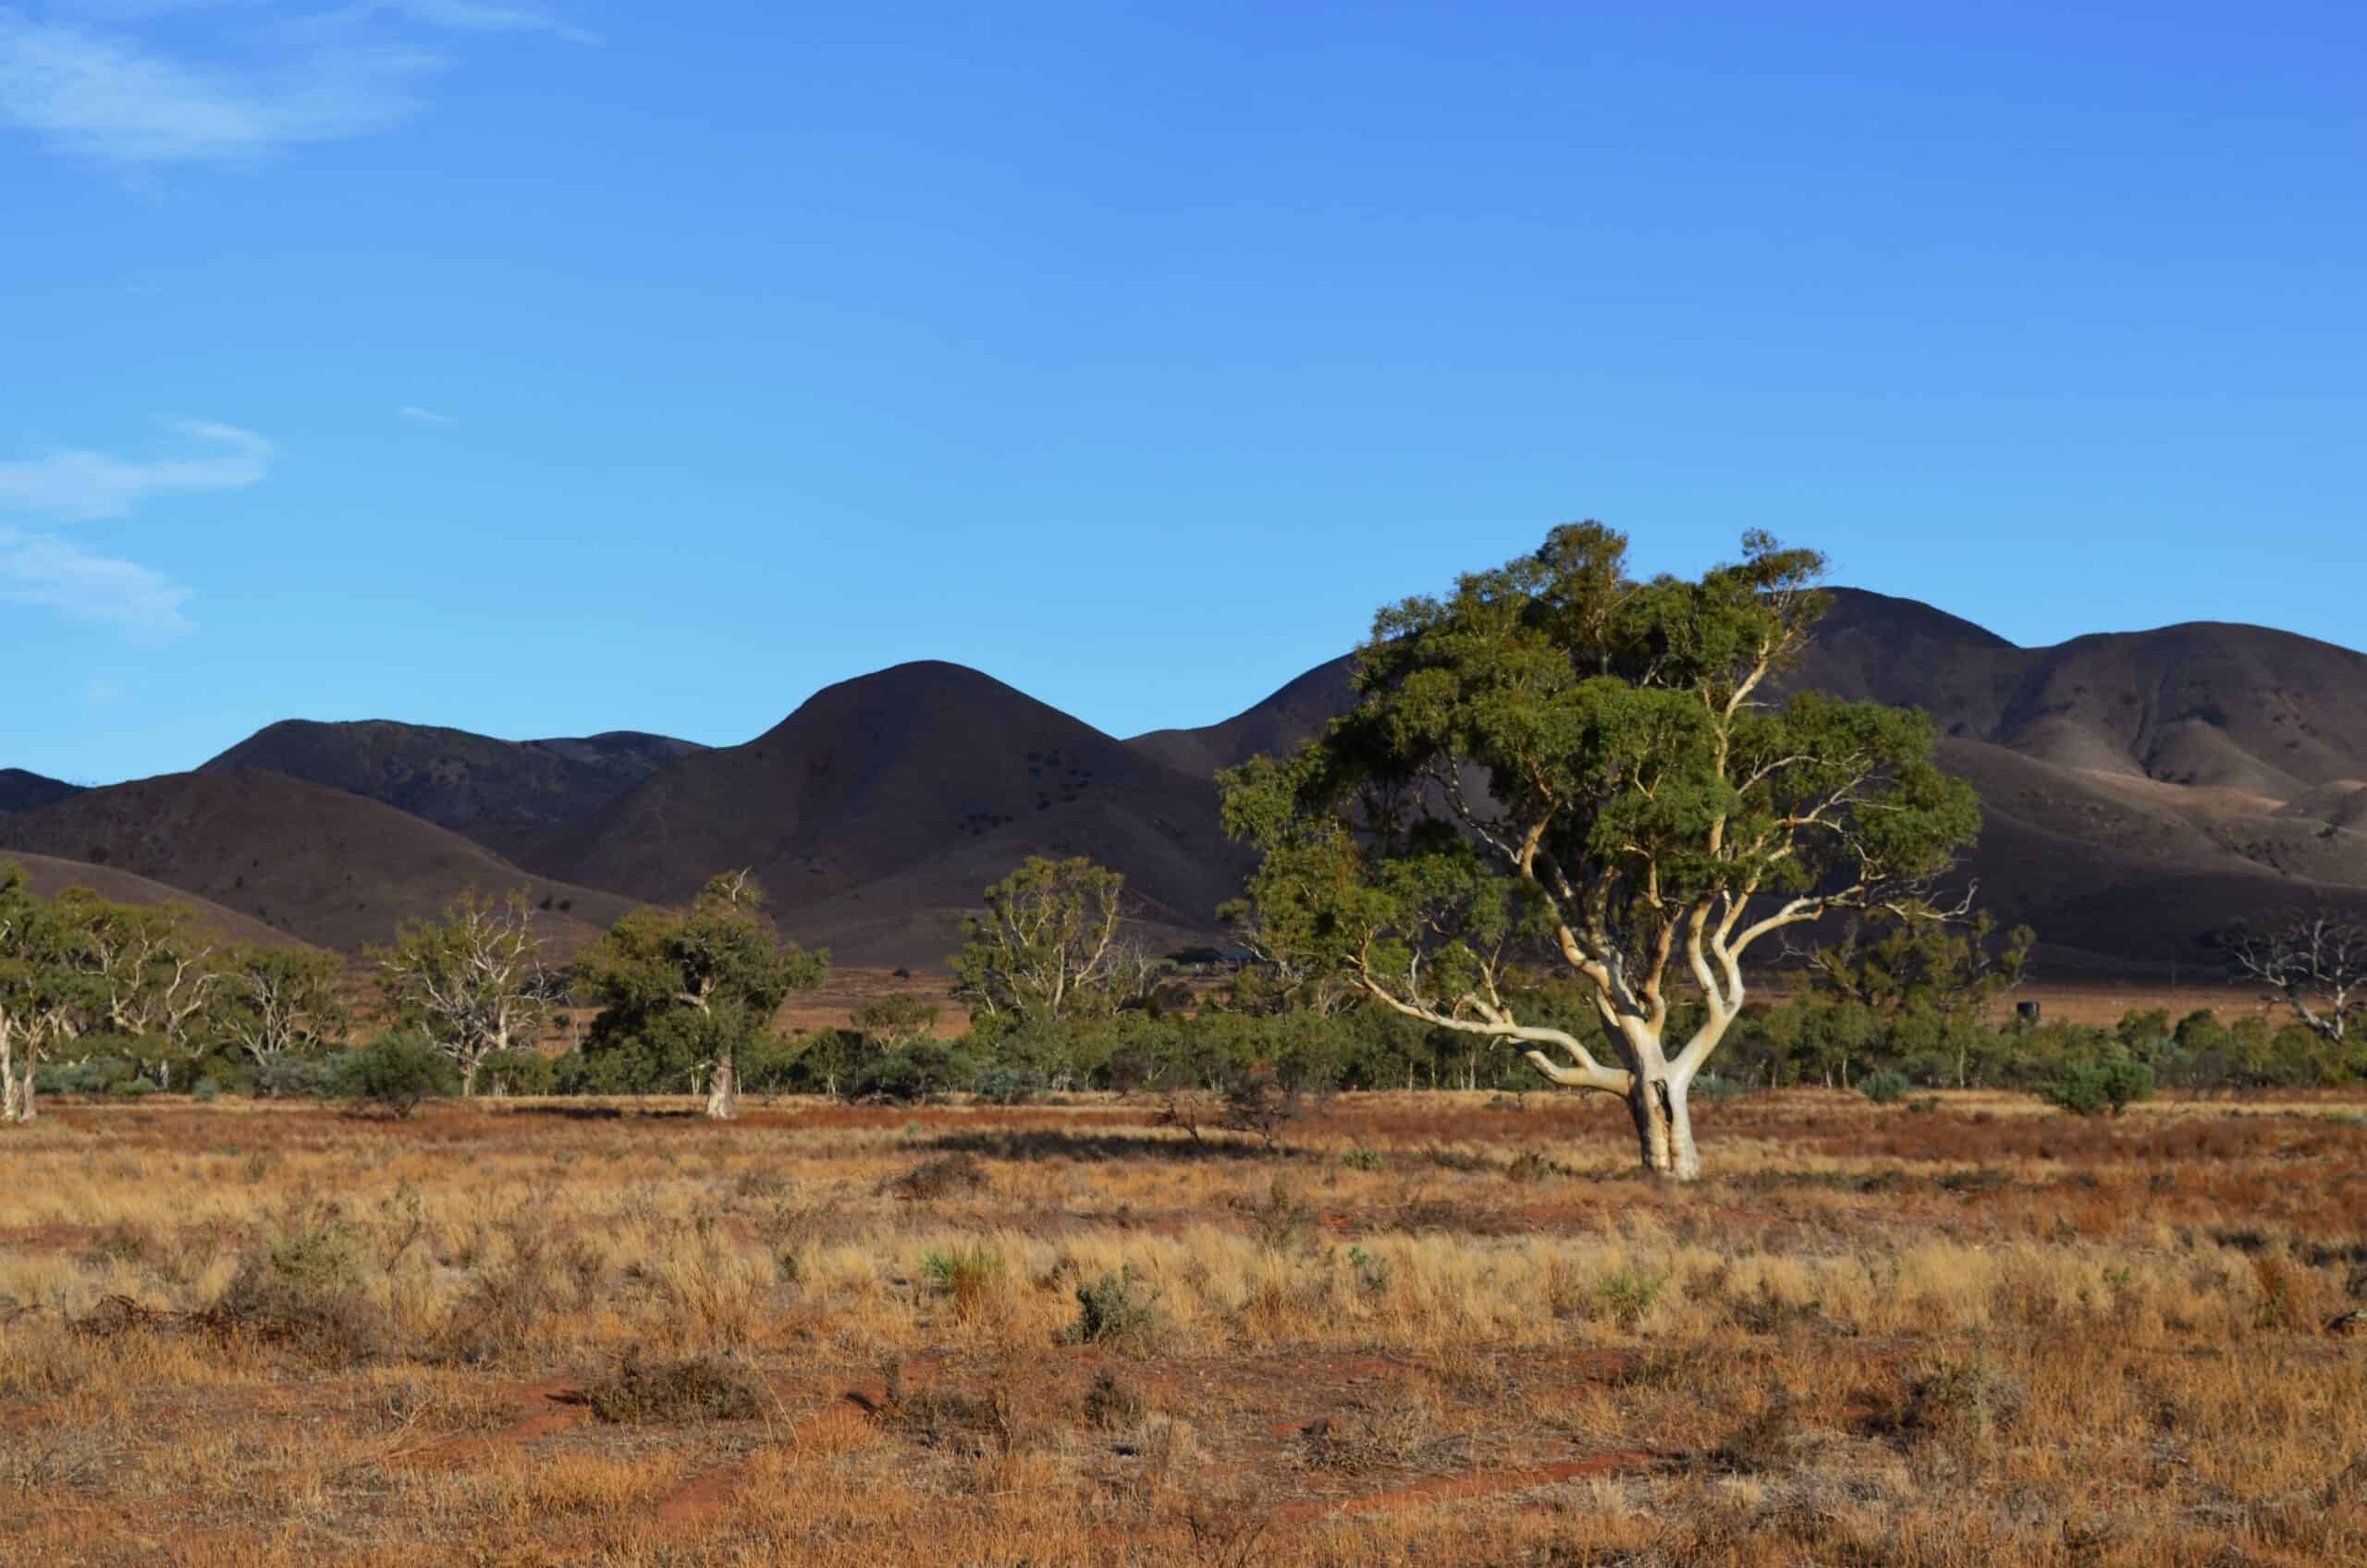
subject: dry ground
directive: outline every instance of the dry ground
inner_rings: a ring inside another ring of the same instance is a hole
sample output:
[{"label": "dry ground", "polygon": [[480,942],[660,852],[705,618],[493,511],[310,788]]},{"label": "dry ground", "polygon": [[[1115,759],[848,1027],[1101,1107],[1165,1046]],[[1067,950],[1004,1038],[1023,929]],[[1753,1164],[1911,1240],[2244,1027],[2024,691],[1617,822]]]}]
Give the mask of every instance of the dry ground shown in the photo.
[{"label": "dry ground", "polygon": [[1618,1109],[1548,1095],[1344,1096],[1290,1132],[1285,1154],[1159,1129],[1145,1104],[876,1111],[784,1102],[723,1128],[661,1107],[438,1107],[408,1122],[356,1121],[319,1109],[62,1106],[0,1150],[0,1562],[153,1564],[2296,1564],[2367,1562],[2367,1342],[2326,1329],[2358,1303],[2367,1101],[2171,1102],[2112,1122],[2074,1123],[2007,1096],[1956,1096],[1920,1112],[1802,1091],[1705,1108],[1711,1180],[1677,1191],[1634,1180]]}]

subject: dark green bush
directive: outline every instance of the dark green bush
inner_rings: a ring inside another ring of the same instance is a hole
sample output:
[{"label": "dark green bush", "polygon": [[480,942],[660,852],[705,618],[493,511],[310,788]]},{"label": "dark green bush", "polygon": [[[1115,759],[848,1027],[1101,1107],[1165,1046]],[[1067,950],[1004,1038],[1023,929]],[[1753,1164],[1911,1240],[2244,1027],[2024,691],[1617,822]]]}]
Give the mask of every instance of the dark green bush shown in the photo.
[{"label": "dark green bush", "polygon": [[2068,1065],[2061,1076],[2042,1086],[2040,1093],[2047,1102],[2078,1116],[2120,1115],[2128,1105],[2151,1098],[2154,1088],[2152,1070],[2143,1062],[2113,1058]]},{"label": "dark green bush", "polygon": [[1903,1098],[1911,1085],[1904,1073],[1889,1070],[1881,1070],[1867,1075],[1858,1083],[1858,1093],[1876,1105],[1890,1105]]},{"label": "dark green bush", "polygon": [[1131,1263],[1116,1273],[1104,1273],[1095,1281],[1075,1288],[1080,1316],[1062,1336],[1069,1343],[1089,1344],[1140,1338],[1157,1328],[1156,1292],[1144,1290]]},{"label": "dark green bush", "polygon": [[407,1118],[424,1101],[451,1095],[459,1088],[459,1075],[453,1062],[433,1042],[421,1035],[397,1033],[386,1035],[333,1060],[327,1079],[330,1093],[359,1109],[374,1109]]}]

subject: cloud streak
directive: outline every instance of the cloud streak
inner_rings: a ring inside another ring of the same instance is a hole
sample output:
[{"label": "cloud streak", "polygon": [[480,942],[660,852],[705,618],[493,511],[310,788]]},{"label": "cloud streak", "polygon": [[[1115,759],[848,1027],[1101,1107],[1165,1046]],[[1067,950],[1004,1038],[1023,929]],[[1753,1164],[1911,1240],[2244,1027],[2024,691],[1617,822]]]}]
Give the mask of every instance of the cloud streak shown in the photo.
[{"label": "cloud streak", "polygon": [[[16,6],[0,5],[0,122],[13,122],[62,151],[124,165],[190,163],[250,158],[278,147],[337,140],[385,130],[420,108],[419,84],[447,61],[413,40],[423,31],[445,34],[544,33],[583,43],[597,40],[538,8],[456,0],[360,0],[345,7],[291,15],[267,5],[229,7],[247,21],[233,42],[261,41],[284,56],[273,64],[197,64],[152,46],[123,31],[35,17]],[[145,0],[83,8],[85,18],[123,24],[184,9],[221,9],[188,0]]]},{"label": "cloud streak", "polygon": [[[263,482],[276,455],[272,443],[256,433],[221,422],[189,420],[169,426],[198,451],[136,460],[82,448],[59,449],[31,459],[0,463],[0,512],[33,516],[58,524],[122,517],[158,496],[239,490]],[[156,645],[185,635],[196,629],[185,610],[191,591],[149,567],[103,553],[56,532],[0,522],[0,603],[34,606],[117,631],[135,643]]]},{"label": "cloud streak", "polygon": [[191,592],[145,566],[104,556],[54,534],[29,533],[0,526],[0,601],[45,607],[77,619],[115,630],[138,644],[155,645],[185,635],[196,629],[183,609]]},{"label": "cloud streak", "polygon": [[183,436],[217,449],[202,456],[129,460],[86,449],[60,449],[31,460],[0,463],[0,509],[36,514],[71,521],[126,516],[141,502],[154,496],[244,488],[264,480],[275,455],[272,444],[263,436],[233,425],[207,421],[180,421],[170,426]]},{"label": "cloud streak", "polygon": [[458,421],[450,416],[414,405],[405,405],[397,410],[398,416],[405,422],[416,425],[434,428],[448,428],[457,424]]}]

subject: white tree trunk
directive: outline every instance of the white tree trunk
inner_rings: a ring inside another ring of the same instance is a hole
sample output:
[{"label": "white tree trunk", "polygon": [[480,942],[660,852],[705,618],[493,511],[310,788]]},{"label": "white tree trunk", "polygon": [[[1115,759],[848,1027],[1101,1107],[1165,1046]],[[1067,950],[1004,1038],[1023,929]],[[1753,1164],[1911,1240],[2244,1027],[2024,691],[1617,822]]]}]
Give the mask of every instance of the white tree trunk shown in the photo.
[{"label": "white tree trunk", "polygon": [[1678,1182],[1692,1182],[1701,1175],[1700,1159],[1690,1122],[1686,1081],[1679,1075],[1650,1077],[1637,1073],[1628,1105],[1637,1128],[1643,1167],[1653,1175]]},{"label": "white tree trunk", "polygon": [[707,1118],[718,1120],[737,1119],[739,1096],[735,1063],[731,1055],[724,1055],[716,1061],[708,1085],[705,1111]]}]

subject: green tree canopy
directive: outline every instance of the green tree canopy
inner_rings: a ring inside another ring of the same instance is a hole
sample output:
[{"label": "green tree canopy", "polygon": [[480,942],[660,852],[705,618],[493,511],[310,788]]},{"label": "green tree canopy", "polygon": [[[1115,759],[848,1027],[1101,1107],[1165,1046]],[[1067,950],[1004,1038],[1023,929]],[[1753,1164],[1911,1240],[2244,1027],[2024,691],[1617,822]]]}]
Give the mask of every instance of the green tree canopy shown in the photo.
[{"label": "green tree canopy", "polygon": [[1032,855],[1007,877],[985,890],[986,914],[964,921],[965,945],[952,962],[957,997],[970,1008],[974,1020],[1024,1023],[1108,1015],[1125,998],[1126,956],[1119,942],[1123,876],[1081,857],[1059,862]]},{"label": "green tree canopy", "polygon": [[[1746,959],[1769,937],[1845,908],[1927,915],[1930,885],[1979,828],[1973,792],[1933,766],[1932,725],[1921,713],[1801,692],[1775,704],[1769,682],[1797,656],[1824,605],[1821,557],[1747,534],[1743,559],[1693,579],[1632,577],[1624,535],[1592,522],[1555,528],[1537,553],[1461,579],[1450,594],[1384,608],[1359,656],[1356,707],[1291,759],[1258,758],[1222,777],[1226,826],[1263,851],[1249,894],[1262,938],[1310,966],[1343,974],[1392,1009],[1438,1025],[1527,1046],[1529,1060],[1555,1083],[1620,1096],[1631,1107],[1647,1168],[1685,1180],[1699,1171],[1684,1094],[1744,1005]],[[1515,967],[1541,958],[1581,977],[1619,1060],[1606,1064],[1572,1031],[1526,1019],[1513,995]],[[1699,992],[1701,1021],[1681,1040],[1664,1039],[1680,978]]]},{"label": "green tree canopy", "polygon": [[782,939],[763,912],[764,890],[754,877],[742,871],[713,877],[687,913],[642,909],[621,918],[581,961],[582,985],[606,1011],[594,1027],[604,1035],[634,1041],[668,1060],[680,1060],[707,1083],[707,1114],[721,1120],[737,1116],[737,1053],[742,1045],[763,1033],[791,995],[817,988],[828,975],[828,954]]}]

